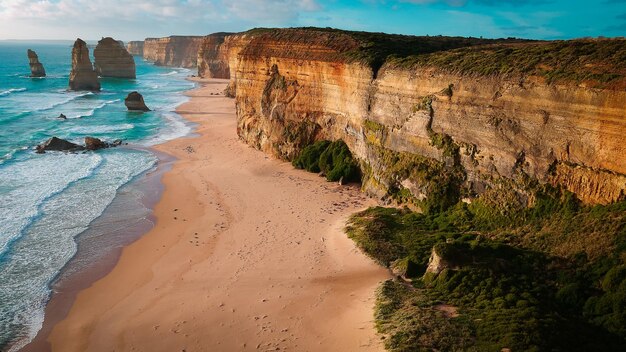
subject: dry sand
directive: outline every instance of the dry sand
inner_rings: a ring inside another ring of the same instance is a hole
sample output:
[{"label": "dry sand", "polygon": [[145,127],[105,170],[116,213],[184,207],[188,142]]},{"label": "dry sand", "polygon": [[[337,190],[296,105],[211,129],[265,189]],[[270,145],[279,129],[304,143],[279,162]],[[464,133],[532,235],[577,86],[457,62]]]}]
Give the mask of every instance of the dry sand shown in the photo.
[{"label": "dry sand", "polygon": [[178,108],[180,114],[198,124],[197,136],[171,141],[156,148],[179,158],[162,179],[166,190],[155,208],[156,224],[151,231],[124,249],[119,261],[109,274],[79,293],[67,317],[54,327],[48,339],[54,351],[265,351],[269,350],[314,351],[377,351],[383,349],[373,327],[373,296],[377,284],[388,277],[388,273],[358,251],[342,230],[348,215],[374,203],[360,194],[358,188],[329,183],[316,175],[293,169],[290,164],[273,159],[239,141],[236,135],[234,100],[210,93],[222,93],[226,83],[222,80],[210,80],[188,94],[193,98]]}]

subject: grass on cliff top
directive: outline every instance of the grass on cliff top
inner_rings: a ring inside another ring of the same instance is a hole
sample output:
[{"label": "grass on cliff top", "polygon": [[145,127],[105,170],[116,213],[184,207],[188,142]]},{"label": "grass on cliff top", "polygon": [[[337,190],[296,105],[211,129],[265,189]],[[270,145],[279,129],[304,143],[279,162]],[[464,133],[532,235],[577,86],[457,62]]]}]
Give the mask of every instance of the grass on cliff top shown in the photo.
[{"label": "grass on cliff top", "polygon": [[[466,74],[482,76],[522,76],[535,75],[545,78],[548,83],[563,82],[584,83],[589,86],[602,88],[619,89],[626,89],[626,39],[583,39],[560,41],[536,41],[512,38],[488,39],[468,37],[417,36],[338,30],[340,29],[307,27],[303,28],[271,29],[259,28],[246,32],[263,38],[318,46],[330,49],[326,52],[315,53],[313,59],[341,60],[362,62],[371,66],[375,74],[386,63],[393,67],[415,68],[420,67],[431,67],[457,74]],[[293,48],[282,48],[274,55],[302,55]]]},{"label": "grass on cliff top", "polygon": [[[391,282],[385,283],[378,291],[376,314],[377,329],[385,335],[385,345],[389,351],[456,350],[461,351],[499,351],[503,348],[510,348],[514,351],[587,351],[591,350],[618,351],[626,349],[626,201],[607,206],[584,207],[565,195],[556,198],[554,193],[539,200],[535,206],[514,217],[477,201],[469,205],[462,203],[439,213],[420,214],[404,209],[377,207],[355,214],[347,227],[348,234],[364,251],[385,266],[398,259],[411,260],[417,268],[412,286]],[[450,266],[437,276],[423,275],[433,248]],[[457,307],[459,317],[446,317],[438,308],[443,304]],[[439,340],[431,336],[448,336]]]},{"label": "grass on cliff top", "polygon": [[591,86],[614,88],[622,88],[626,87],[624,80],[626,76],[626,39],[580,39],[578,40],[523,43],[512,43],[461,48],[453,50],[441,51],[429,54],[395,59],[390,62],[393,66],[404,67],[433,67],[440,68],[452,73],[485,76],[527,76],[532,75],[544,77],[548,83],[563,82],[585,83]]},{"label": "grass on cliff top", "polygon": [[[332,49],[335,53],[327,53],[329,59],[342,59],[351,62],[357,61],[368,64],[376,71],[391,57],[400,58],[477,45],[504,43],[524,42],[528,40],[511,38],[503,39],[486,39],[469,37],[417,36],[355,31],[350,31],[331,28],[303,27],[301,28],[255,28],[245,33],[263,38],[309,45],[318,45]],[[277,55],[285,55],[290,48],[281,48],[282,52]]]}]

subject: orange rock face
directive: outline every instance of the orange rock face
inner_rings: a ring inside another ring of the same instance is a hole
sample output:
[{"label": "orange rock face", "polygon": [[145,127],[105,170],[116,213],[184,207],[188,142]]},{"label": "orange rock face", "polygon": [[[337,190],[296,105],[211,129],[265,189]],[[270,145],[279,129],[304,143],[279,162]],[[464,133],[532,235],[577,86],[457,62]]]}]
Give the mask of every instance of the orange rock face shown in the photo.
[{"label": "orange rock face", "polygon": [[532,195],[526,193],[527,178],[565,188],[586,203],[609,203],[625,198],[626,187],[626,90],[587,88],[581,84],[549,84],[533,77],[474,76],[450,73],[435,67],[408,68],[386,63],[377,68],[357,60],[348,60],[344,54],[365,45],[347,36],[311,31],[283,30],[279,35],[241,34],[226,37],[218,51],[228,58],[232,92],[236,97],[239,136],[249,144],[284,159],[294,158],[305,145],[320,139],[344,139],[365,170],[364,189],[373,195],[387,197],[391,189],[406,189],[417,199],[428,197],[429,187],[423,175],[415,169],[398,171],[393,168],[408,158],[420,158],[439,163],[444,167],[457,164],[463,171],[459,186],[469,199],[494,189],[511,188],[526,205],[532,203]]},{"label": "orange rock face", "polygon": [[191,68],[197,66],[198,49],[204,38],[201,36],[172,36],[163,38],[146,38],[144,42],[143,55],[145,60],[152,61],[157,65]]},{"label": "orange rock face", "polygon": [[197,60],[198,66],[198,76],[205,78],[219,78],[226,79],[230,78],[230,73],[228,61],[229,49],[228,45],[224,45],[225,38],[230,33],[215,33],[205,37],[199,48]]},{"label": "orange rock face", "polygon": [[72,67],[69,78],[69,88],[72,90],[85,90],[100,91],[100,84],[98,80],[98,77],[91,63],[89,55],[89,50],[85,42],[79,38],[75,42],[72,51]]}]

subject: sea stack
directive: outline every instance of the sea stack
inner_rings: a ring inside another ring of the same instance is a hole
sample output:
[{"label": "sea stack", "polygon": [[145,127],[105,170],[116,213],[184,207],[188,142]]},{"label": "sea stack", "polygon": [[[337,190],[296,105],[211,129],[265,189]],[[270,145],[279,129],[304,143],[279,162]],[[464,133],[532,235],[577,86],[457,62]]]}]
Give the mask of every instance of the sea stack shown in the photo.
[{"label": "sea stack", "polygon": [[146,106],[142,96],[141,94],[135,91],[132,91],[134,92],[129,93],[127,97],[125,99],[125,104],[128,110],[131,111],[150,111],[150,109]]},{"label": "sea stack", "polygon": [[38,56],[34,50],[28,49],[27,52],[31,73],[30,77],[45,77],[46,75],[45,70],[42,64],[38,61]]},{"label": "sea stack", "polygon": [[106,37],[99,41],[94,51],[94,66],[97,74],[102,77],[130,78],[132,79],[136,78],[136,71],[134,59],[119,41],[117,41],[110,37]]},{"label": "sea stack", "polygon": [[100,91],[100,85],[97,74],[92,65],[89,56],[89,51],[86,43],[79,38],[75,42],[72,51],[72,68],[69,79],[69,86],[71,90],[83,90]]}]

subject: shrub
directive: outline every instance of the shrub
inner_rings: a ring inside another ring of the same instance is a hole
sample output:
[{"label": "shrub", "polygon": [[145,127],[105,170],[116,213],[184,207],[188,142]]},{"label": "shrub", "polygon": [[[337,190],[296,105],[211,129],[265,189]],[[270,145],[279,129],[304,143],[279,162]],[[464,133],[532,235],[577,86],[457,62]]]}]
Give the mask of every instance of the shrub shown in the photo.
[{"label": "shrub", "polygon": [[343,178],[343,182],[359,182],[361,174],[358,166],[345,142],[341,140],[333,142],[323,140],[315,143],[304,148],[298,157],[292,161],[292,165],[296,168],[318,173],[323,171],[328,181],[338,181]]}]

